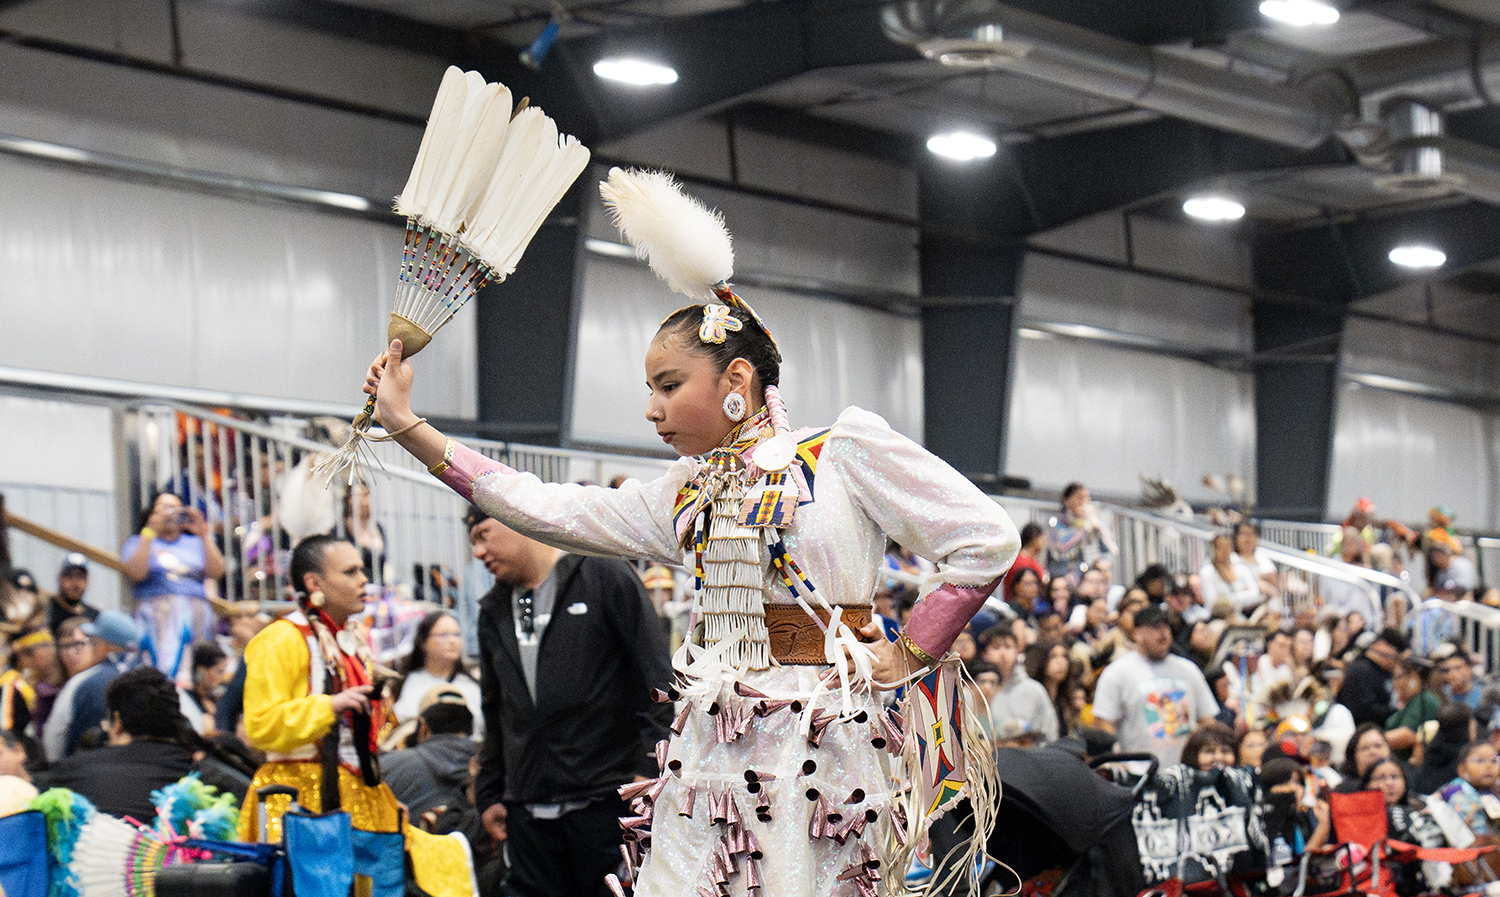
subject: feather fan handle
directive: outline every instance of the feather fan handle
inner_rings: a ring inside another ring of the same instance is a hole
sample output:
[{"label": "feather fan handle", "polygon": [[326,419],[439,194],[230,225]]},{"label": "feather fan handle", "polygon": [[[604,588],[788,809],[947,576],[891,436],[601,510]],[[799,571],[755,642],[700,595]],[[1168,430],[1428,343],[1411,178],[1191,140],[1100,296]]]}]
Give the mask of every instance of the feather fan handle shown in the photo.
[{"label": "feather fan handle", "polygon": [[685,193],[668,173],[613,168],[599,188],[613,221],[655,273],[674,290],[700,301],[715,301],[714,286],[727,281],[734,271],[732,241],[721,216]]}]

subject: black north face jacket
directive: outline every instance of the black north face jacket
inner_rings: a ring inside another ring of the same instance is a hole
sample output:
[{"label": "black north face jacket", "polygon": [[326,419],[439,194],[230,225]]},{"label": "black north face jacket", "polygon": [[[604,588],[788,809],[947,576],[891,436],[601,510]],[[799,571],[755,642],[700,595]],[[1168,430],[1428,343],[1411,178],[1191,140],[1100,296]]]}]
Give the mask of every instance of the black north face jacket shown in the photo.
[{"label": "black north face jacket", "polygon": [[551,617],[542,637],[537,660],[537,698],[534,703],[524,677],[515,631],[511,585],[497,584],[481,601],[478,621],[485,738],[476,785],[476,807],[481,811],[495,803],[553,803],[605,796],[637,775],[658,776],[654,755],[655,743],[668,736],[672,705],[652,702],[650,688],[667,689],[671,673],[664,630],[634,568],[622,560],[564,554],[557,564],[558,589]]}]

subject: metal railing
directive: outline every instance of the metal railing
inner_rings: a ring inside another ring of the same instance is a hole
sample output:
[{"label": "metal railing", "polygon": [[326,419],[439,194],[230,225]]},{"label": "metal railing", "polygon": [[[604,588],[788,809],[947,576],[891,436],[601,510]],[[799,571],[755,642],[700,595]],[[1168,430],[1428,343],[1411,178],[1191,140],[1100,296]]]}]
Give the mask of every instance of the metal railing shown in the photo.
[{"label": "metal railing", "polygon": [[[333,447],[306,434],[317,425],[299,418],[277,417],[258,422],[184,404],[156,403],[140,406],[126,417],[133,475],[132,512],[139,514],[157,491],[172,491],[203,512],[227,560],[223,599],[282,600],[285,594],[289,547],[302,537],[329,530],[347,536],[354,503],[347,482],[324,483],[310,473],[312,465]],[[383,549],[373,557],[373,580],[389,590],[425,600],[439,600],[456,587],[470,554],[463,518],[467,504],[399,447],[390,443],[369,443],[380,465],[369,487],[369,519],[382,535]],[[549,482],[606,482],[615,475],[654,476],[667,469],[667,461],[466,439],[465,444],[481,453]]]},{"label": "metal railing", "polygon": [[[332,492],[309,480],[308,467],[331,445],[308,437],[312,424],[301,418],[275,417],[256,422],[177,402],[140,405],[130,417],[135,506],[142,508],[156,489],[171,489],[205,512],[226,554],[225,598],[276,600],[285,596],[286,552],[295,537],[329,529],[344,533],[347,485],[335,483]],[[430,600],[456,587],[469,558],[462,500],[424,471],[404,450],[388,442],[371,445],[384,470],[371,486],[369,513],[384,535],[384,562],[377,565],[375,580],[391,590]],[[1401,593],[1412,607],[1420,600],[1411,581],[1321,556],[1317,548],[1339,531],[1335,525],[1262,522],[1262,546],[1275,564],[1291,612],[1324,610],[1331,594],[1349,585],[1365,591],[1376,608],[1387,608],[1390,595]],[[1115,537],[1114,578],[1126,584],[1148,565],[1159,563],[1175,574],[1196,574],[1211,558],[1210,543],[1218,531],[1197,521],[1164,517],[1138,509],[1100,505]],[[608,482],[617,474],[649,479],[670,466],[666,460],[474,440],[464,443],[486,455],[551,482]],[[1058,512],[1056,503],[1004,495],[996,499],[1019,525],[1030,519],[1047,527]],[[1500,540],[1484,540],[1484,550],[1500,553]]]},{"label": "metal railing", "polygon": [[[1197,574],[1212,558],[1211,542],[1222,531],[1198,522],[1161,516],[1138,509],[1099,504],[1105,523],[1111,528],[1117,548],[1112,564],[1115,582],[1127,584],[1150,564],[1160,564],[1175,575]],[[1412,608],[1421,599],[1410,581],[1384,572],[1356,566],[1316,554],[1306,548],[1278,544],[1264,536],[1269,527],[1263,524],[1261,546],[1276,566],[1283,598],[1294,616],[1303,612],[1318,613],[1333,605],[1333,596],[1350,586],[1362,590],[1382,616],[1386,616],[1392,595],[1401,594]],[[1059,510],[1057,504],[1040,500],[1005,497],[997,499],[1019,525],[1029,520],[1046,528],[1054,523]]]}]

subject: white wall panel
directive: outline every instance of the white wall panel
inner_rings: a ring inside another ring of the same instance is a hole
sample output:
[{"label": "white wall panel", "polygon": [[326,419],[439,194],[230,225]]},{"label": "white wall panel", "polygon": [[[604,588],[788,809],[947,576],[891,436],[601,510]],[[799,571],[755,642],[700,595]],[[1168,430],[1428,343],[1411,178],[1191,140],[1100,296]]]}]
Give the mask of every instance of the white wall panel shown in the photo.
[{"label": "white wall panel", "polygon": [[[775,290],[747,287],[742,294],[766,321],[783,352],[782,389],[794,427],[830,424],[844,407],[855,404],[885,416],[896,430],[921,439],[922,390],[919,322],[911,318]],[[574,380],[572,439],[581,442],[660,451],[664,449],[644,415],[647,397],[642,359],[662,319],[688,302],[670,291],[643,265],[628,260],[588,257],[585,265]]]},{"label": "white wall panel", "polygon": [[[0,394],[0,470],[0,494],[5,497],[7,510],[108,551],[117,552],[120,546],[113,493],[115,471],[112,414],[108,407]],[[53,589],[65,551],[14,529],[9,536],[13,564],[32,571],[43,588]],[[89,601],[101,607],[117,607],[120,592],[118,575],[96,566],[90,582]]]},{"label": "white wall panel", "polygon": [[1496,469],[1500,456],[1496,441],[1500,418],[1462,406],[1350,384],[1344,384],[1339,396],[1327,515],[1330,520],[1342,519],[1360,496],[1371,498],[1381,515],[1411,522],[1424,520],[1428,508],[1439,504],[1454,508],[1460,528],[1495,530],[1499,523]]},{"label": "white wall panel", "polygon": [[1021,288],[1023,321],[1080,324],[1161,340],[1173,344],[1230,351],[1248,351],[1251,346],[1249,299],[1239,293],[1165,280],[1157,277],[1106,268],[1084,262],[1032,253],[1026,257]]},{"label": "white wall panel", "polygon": [[[0,255],[8,273],[0,282],[0,329],[7,337],[5,364],[24,368],[357,405],[362,372],[382,346],[401,250],[400,228],[287,206],[265,205],[136,184],[0,157]],[[463,311],[421,356],[416,406],[424,413],[470,417],[475,413],[474,333],[472,311]]]},{"label": "white wall panel", "polygon": [[[201,83],[186,79],[84,60],[0,43],[0,132],[184,169],[209,171],[276,183],[340,191],[376,199],[394,196],[403,186],[421,138],[420,127]],[[442,73],[435,64],[425,67],[394,58],[389,68],[430,102]],[[418,106],[415,100],[371,92],[361,99],[374,105]],[[391,77],[368,74],[371,83]],[[426,116],[424,105],[412,114]]]},{"label": "white wall panel", "polygon": [[1047,492],[1079,479],[1098,494],[1125,497],[1140,494],[1140,475],[1165,478],[1190,500],[1222,499],[1199,484],[1205,473],[1236,473],[1253,485],[1254,439],[1253,383],[1250,374],[1222,371],[1199,363],[1071,339],[1053,337],[1018,339],[1008,438],[1008,474],[1030,478],[1034,487]]}]

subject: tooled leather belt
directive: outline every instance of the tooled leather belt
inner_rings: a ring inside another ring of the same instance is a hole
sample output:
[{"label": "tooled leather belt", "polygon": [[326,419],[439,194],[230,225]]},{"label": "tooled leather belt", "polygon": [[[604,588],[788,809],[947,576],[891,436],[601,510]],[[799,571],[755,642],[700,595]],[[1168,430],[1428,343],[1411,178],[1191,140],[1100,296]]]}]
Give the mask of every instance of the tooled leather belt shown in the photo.
[{"label": "tooled leather belt", "polygon": [[[771,654],[782,665],[822,665],[827,664],[824,633],[802,607],[794,604],[766,604],[765,617]],[[840,605],[841,620],[857,632],[871,622],[871,607]],[[830,617],[829,612],[821,608],[813,608],[825,625]]]}]

